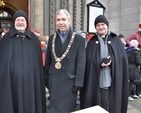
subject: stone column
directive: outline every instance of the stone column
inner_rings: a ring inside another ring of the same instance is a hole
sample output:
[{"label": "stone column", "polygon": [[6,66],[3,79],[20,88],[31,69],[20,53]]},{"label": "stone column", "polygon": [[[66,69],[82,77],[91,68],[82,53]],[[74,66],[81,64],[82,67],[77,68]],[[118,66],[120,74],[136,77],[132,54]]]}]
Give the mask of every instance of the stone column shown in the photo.
[{"label": "stone column", "polygon": [[74,31],[81,30],[82,30],[82,0],[78,0],[74,1],[74,5],[73,3],[74,7],[73,17],[74,21],[73,26]]},{"label": "stone column", "polygon": [[118,36],[121,32],[120,31],[120,26],[121,20],[120,22],[121,14],[121,1],[119,0],[113,0],[109,2],[108,9],[109,7],[108,14],[109,26],[110,30],[117,34]]},{"label": "stone column", "polygon": [[35,21],[34,15],[35,13],[35,1],[31,0],[30,1],[30,29],[33,31],[35,27],[35,23],[34,25]]},{"label": "stone column", "polygon": [[73,27],[73,20],[74,22],[73,17],[73,1],[75,0],[68,0],[68,9],[67,7],[69,14],[70,12],[71,18],[71,27]]},{"label": "stone column", "polygon": [[[35,28],[33,29],[39,30],[42,36],[43,34],[43,15],[44,17],[43,12],[43,0],[35,0],[35,17],[34,15],[35,20],[34,25],[35,23]],[[31,11],[31,13],[32,13],[32,12]],[[32,20],[31,19],[31,21],[32,21]]]},{"label": "stone column", "polygon": [[47,35],[48,34],[49,36],[50,28],[49,30],[50,21],[49,23],[50,18],[49,13],[49,8],[50,4],[49,6],[49,0],[44,0],[43,5],[44,7],[43,12],[44,16],[43,21],[44,22],[43,27],[43,35]]}]

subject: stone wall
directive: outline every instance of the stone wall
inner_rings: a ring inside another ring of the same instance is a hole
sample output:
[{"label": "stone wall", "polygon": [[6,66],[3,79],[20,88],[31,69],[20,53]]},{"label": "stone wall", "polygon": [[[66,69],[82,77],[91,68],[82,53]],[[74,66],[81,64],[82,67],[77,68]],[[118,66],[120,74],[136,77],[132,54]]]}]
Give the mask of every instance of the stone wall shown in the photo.
[{"label": "stone wall", "polygon": [[31,9],[31,29],[32,31],[37,30],[39,30],[42,35],[43,33],[43,15],[44,17],[43,12],[43,0],[34,0],[34,2],[31,0],[31,7],[30,5]]},{"label": "stone wall", "polygon": [[110,24],[109,29],[117,34],[117,35],[122,34],[126,37],[124,38],[126,38],[134,32],[138,30],[138,25],[141,21],[141,0],[110,0],[106,2],[108,3],[104,3],[104,1],[102,0],[98,0],[103,4],[105,4],[106,10],[106,16],[108,19]]},{"label": "stone wall", "polygon": [[55,14],[57,10],[62,9],[67,9],[69,12],[71,16],[71,25],[74,31],[78,29],[82,29],[82,5],[83,1],[82,3],[83,0],[48,0],[50,1],[44,0],[44,13],[43,11],[44,18],[43,33],[44,34],[48,34],[50,35],[55,32],[57,28],[56,29],[55,20]]},{"label": "stone wall", "polygon": [[[141,0],[105,0],[107,1],[103,0],[99,0],[100,3],[106,7],[105,12],[104,10],[104,15],[106,16],[109,21],[109,29],[117,34],[117,35],[122,34],[126,37],[124,38],[126,38],[134,32],[138,30],[138,25],[141,21]],[[88,2],[94,1],[92,0],[85,0]]]},{"label": "stone wall", "polygon": [[119,27],[121,34],[122,32],[125,36],[126,37],[127,37],[133,33],[134,32],[138,30],[138,25],[141,21],[141,0],[121,0],[121,17],[120,21],[121,19],[120,25],[120,29]]},{"label": "stone wall", "polygon": [[[95,0],[35,0],[31,0],[31,28],[32,30],[37,29],[41,31],[41,34],[48,34],[50,35],[56,31],[55,18],[55,14],[58,9],[64,8],[68,10],[71,15],[71,19],[72,21],[71,25],[74,31],[79,30],[87,31],[87,4]],[[104,10],[104,14],[107,18],[109,21],[109,29],[117,34],[117,35],[121,33],[126,37],[130,36],[129,35],[137,30],[138,30],[138,25],[140,21],[141,23],[141,0],[98,0],[106,9]]]}]

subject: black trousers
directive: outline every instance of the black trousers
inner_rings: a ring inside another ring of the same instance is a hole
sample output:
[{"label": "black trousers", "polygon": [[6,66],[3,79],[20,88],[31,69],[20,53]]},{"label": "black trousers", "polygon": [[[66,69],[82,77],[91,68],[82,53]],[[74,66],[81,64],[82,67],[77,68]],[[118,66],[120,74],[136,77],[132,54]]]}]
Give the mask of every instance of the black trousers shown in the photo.
[{"label": "black trousers", "polygon": [[129,96],[137,94],[136,93],[136,84],[135,86],[134,81],[130,80],[129,85]]},{"label": "black trousers", "polygon": [[139,80],[134,80],[134,84],[136,85],[136,95],[137,95],[141,94],[141,79],[137,79]]},{"label": "black trousers", "polygon": [[100,88],[100,106],[106,110],[109,111],[109,89],[104,89]]}]

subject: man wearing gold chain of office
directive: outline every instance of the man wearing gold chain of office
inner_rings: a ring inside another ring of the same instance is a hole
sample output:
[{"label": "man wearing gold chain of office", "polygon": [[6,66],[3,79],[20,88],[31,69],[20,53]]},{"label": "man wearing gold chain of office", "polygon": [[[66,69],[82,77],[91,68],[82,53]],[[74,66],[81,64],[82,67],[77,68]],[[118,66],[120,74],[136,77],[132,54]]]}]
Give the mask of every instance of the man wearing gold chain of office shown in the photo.
[{"label": "man wearing gold chain of office", "polygon": [[46,66],[47,78],[46,82],[47,82],[50,94],[50,109],[51,113],[69,113],[75,110],[76,104],[77,95],[77,91],[83,86],[84,73],[85,69],[85,56],[86,58],[85,51],[85,42],[84,38],[72,31],[70,24],[71,22],[70,15],[67,10],[63,9],[61,9],[56,12],[56,25],[58,29],[54,34],[50,36],[49,40],[47,53],[46,60]]}]

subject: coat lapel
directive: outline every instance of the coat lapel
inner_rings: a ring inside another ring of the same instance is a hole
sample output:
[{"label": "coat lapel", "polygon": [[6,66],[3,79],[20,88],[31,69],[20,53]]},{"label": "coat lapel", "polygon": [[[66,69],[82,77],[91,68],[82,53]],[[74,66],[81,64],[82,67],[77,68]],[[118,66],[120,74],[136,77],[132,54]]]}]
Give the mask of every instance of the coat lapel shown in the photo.
[{"label": "coat lapel", "polygon": [[72,31],[70,31],[64,43],[65,44],[62,44],[60,39],[59,35],[57,36],[56,41],[56,51],[57,57],[61,57],[65,50],[66,50],[72,35]]}]

